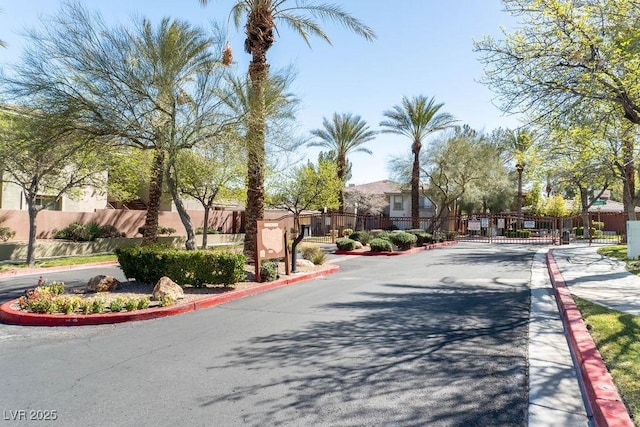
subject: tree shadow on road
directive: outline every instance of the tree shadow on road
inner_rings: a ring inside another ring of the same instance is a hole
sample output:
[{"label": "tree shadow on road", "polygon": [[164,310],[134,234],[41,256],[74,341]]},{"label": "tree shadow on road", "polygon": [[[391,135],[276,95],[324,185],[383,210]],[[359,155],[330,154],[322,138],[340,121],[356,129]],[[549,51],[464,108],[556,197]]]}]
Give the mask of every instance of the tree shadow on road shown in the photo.
[{"label": "tree shadow on road", "polygon": [[219,369],[234,369],[261,373],[259,383],[250,385],[239,380],[220,393],[202,398],[201,406],[236,405],[241,409],[244,425],[384,425],[525,426],[527,414],[527,383],[526,372],[527,325],[529,313],[529,291],[526,287],[497,284],[480,287],[467,283],[450,283],[427,287],[388,283],[380,291],[359,293],[353,301],[316,306],[326,315],[326,320],[310,323],[306,328],[253,338],[249,345],[236,348],[207,369],[214,382]]}]

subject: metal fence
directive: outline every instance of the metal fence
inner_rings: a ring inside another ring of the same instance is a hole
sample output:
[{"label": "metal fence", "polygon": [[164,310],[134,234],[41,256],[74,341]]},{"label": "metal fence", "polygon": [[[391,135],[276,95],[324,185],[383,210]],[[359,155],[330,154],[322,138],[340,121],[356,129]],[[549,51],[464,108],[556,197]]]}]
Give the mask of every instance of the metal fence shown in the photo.
[{"label": "metal fence", "polygon": [[[422,218],[358,215],[347,213],[320,213],[309,215],[301,215],[300,220],[306,241],[331,242],[356,230],[412,230],[419,229],[431,233],[439,240],[455,240],[483,243],[560,244],[576,241],[588,241],[594,243],[606,243],[615,244],[625,241],[626,219],[625,214],[590,214],[586,221],[588,225],[584,226],[585,220],[582,216],[568,217],[550,217],[512,214],[473,214],[447,217],[436,219],[426,217]],[[299,230],[291,230],[297,234]]]}]

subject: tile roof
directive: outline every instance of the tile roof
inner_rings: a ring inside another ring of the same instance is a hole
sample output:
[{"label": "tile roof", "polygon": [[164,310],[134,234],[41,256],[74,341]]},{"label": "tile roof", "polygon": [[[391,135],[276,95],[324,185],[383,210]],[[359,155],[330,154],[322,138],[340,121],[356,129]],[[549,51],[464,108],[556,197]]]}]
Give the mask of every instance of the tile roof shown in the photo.
[{"label": "tile roof", "polygon": [[369,183],[358,185],[349,186],[345,188],[345,192],[356,190],[373,194],[378,194],[382,195],[388,193],[398,193],[402,192],[402,184],[389,180],[382,180]]}]

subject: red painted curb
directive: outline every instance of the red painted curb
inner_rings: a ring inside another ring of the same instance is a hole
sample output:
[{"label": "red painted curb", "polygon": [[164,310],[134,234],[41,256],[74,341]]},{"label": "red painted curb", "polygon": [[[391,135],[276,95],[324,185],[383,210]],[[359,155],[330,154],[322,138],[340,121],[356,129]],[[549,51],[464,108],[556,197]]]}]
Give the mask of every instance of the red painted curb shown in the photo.
[{"label": "red painted curb", "polygon": [[17,303],[17,299],[6,302],[0,306],[0,321],[10,324],[28,326],[76,326],[109,324],[133,321],[138,321],[170,316],[218,305],[229,301],[263,292],[303,281],[322,277],[339,271],[339,266],[333,265],[328,269],[280,279],[250,288],[233,291],[190,302],[167,307],[145,309],[132,312],[83,315],[43,314],[30,313],[14,309],[10,306]]},{"label": "red painted curb", "polygon": [[633,427],[633,423],[628,412],[593,340],[553,257],[552,250],[548,250],[546,259],[550,278],[553,286],[557,304],[564,324],[571,350],[578,364],[579,371],[587,398],[587,402],[596,426]]},{"label": "red painted curb", "polygon": [[415,247],[405,251],[398,251],[390,252],[386,251],[380,252],[373,252],[369,251],[365,252],[337,250],[333,253],[336,255],[348,255],[371,256],[394,256],[412,254],[428,250],[436,249],[442,247],[452,245],[457,243],[457,241],[448,241],[423,246],[421,247]]},{"label": "red painted curb", "polygon": [[26,275],[37,274],[52,273],[73,270],[103,266],[115,266],[119,265],[117,261],[102,261],[104,262],[99,262],[75,265],[52,267],[43,267],[21,268],[17,268],[12,270],[0,271],[0,277],[6,277]]}]

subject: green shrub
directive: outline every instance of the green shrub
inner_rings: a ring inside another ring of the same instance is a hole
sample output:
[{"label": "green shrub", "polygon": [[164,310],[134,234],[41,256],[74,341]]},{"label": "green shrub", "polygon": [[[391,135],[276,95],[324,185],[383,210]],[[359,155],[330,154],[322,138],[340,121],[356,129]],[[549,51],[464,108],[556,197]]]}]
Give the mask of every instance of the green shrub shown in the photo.
[{"label": "green shrub", "polygon": [[245,255],[230,252],[201,250],[191,251],[176,249],[166,244],[154,244],[152,245],[142,245],[124,246],[115,250],[121,268],[126,278],[134,278],[143,283],[155,283],[163,276],[170,277],[173,281],[182,285],[203,286],[207,284],[218,284],[231,285],[245,279]]},{"label": "green shrub", "polygon": [[120,312],[124,309],[126,301],[122,298],[121,299],[120,297],[115,299],[110,302],[109,308],[111,312]]},{"label": "green shrub", "polygon": [[50,293],[54,295],[61,295],[63,294],[65,290],[65,286],[64,282],[60,282],[54,281],[50,283],[45,282],[41,282],[43,283],[37,287],[42,291]]},{"label": "green shrub", "polygon": [[129,298],[125,300],[124,304],[124,308],[128,311],[133,311],[137,309],[138,308],[139,300],[136,298]]},{"label": "green shrub", "polygon": [[316,246],[304,246],[300,248],[300,251],[303,259],[312,261],[316,254],[323,251],[318,247]]},{"label": "green shrub", "polygon": [[[208,227],[207,229],[207,233],[208,235],[213,234],[219,234],[220,232],[219,230],[213,227]],[[197,229],[196,227],[195,233],[196,235],[200,235],[204,234],[204,227],[198,227]]]},{"label": "green shrub", "polygon": [[401,250],[407,250],[413,247],[417,241],[417,237],[413,234],[405,232],[397,232],[391,234],[390,237],[391,242],[397,246]]},{"label": "green shrub", "polygon": [[98,238],[103,238],[124,237],[126,233],[119,232],[114,226],[110,225],[101,226],[95,222],[91,222],[84,225],[78,222],[74,222],[61,230],[54,232],[54,239],[58,239],[71,240],[76,242],[85,241],[93,241]]},{"label": "green shrub", "polygon": [[278,279],[278,264],[273,261],[266,261],[261,264],[260,275],[261,281],[266,282],[272,281]]},{"label": "green shrub", "polygon": [[432,243],[434,240],[433,235],[421,229],[411,229],[413,230],[408,230],[405,232],[415,235],[417,239],[415,245],[418,246],[424,246],[424,245]]},{"label": "green shrub", "polygon": [[378,233],[375,238],[382,239],[389,241],[390,241],[390,239],[391,233],[387,231],[383,231],[379,233]]},{"label": "green shrub", "polygon": [[509,238],[527,238],[531,237],[531,230],[525,229],[519,229],[517,230],[506,230],[505,232],[505,236]]},{"label": "green shrub", "polygon": [[326,259],[326,253],[320,250],[314,256],[311,261],[315,264],[313,265],[323,265]]},{"label": "green shrub", "polygon": [[371,239],[371,238],[370,234],[366,231],[355,231],[348,237],[352,240],[353,240],[361,242],[363,245],[367,245]]},{"label": "green shrub", "polygon": [[145,309],[149,307],[150,301],[148,297],[144,297],[139,299],[137,305],[137,309]]},{"label": "green shrub", "polygon": [[[163,234],[171,235],[171,234],[176,232],[175,228],[159,226],[157,228],[157,234],[160,235],[165,235]],[[144,235],[144,233],[145,227],[139,227],[138,229],[138,233],[142,235]]]},{"label": "green shrub", "polygon": [[352,240],[348,238],[340,238],[336,240],[336,243],[338,250],[349,251],[354,250],[356,246],[356,241]]},{"label": "green shrub", "polygon": [[58,298],[57,302],[59,311],[65,314],[69,315],[75,312],[79,308],[81,300],[79,297],[74,297],[67,296]]},{"label": "green shrub", "polygon": [[373,238],[369,243],[370,248],[371,252],[375,252],[392,251],[393,249],[390,241],[386,239],[378,238]]},{"label": "green shrub", "polygon": [[92,300],[92,304],[91,311],[96,314],[104,313],[106,309],[106,306],[104,301],[98,298],[96,298]]},{"label": "green shrub", "polygon": [[14,237],[16,233],[16,232],[12,230],[8,227],[0,227],[0,240],[4,242],[5,242]]},{"label": "green shrub", "polygon": [[159,304],[162,307],[166,307],[175,304],[175,300],[173,296],[168,294],[166,294],[160,299]]},{"label": "green shrub", "polygon": [[82,300],[79,305],[79,310],[84,314],[88,314],[92,313],[93,309],[93,304],[91,300]]}]

